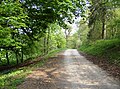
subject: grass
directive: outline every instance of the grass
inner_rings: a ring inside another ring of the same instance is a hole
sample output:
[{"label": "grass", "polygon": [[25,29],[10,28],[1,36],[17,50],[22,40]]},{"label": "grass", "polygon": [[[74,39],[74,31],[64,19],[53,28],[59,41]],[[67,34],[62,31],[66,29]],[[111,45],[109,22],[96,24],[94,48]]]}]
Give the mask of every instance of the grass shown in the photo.
[{"label": "grass", "polygon": [[26,75],[32,72],[31,71],[29,68],[23,67],[25,68],[22,68],[14,70],[8,70],[1,73],[0,74],[0,89],[16,89],[16,86],[22,82],[23,82]]},{"label": "grass", "polygon": [[110,40],[99,40],[95,42],[88,45],[85,45],[81,46],[79,50],[80,50],[88,54],[94,55],[100,57],[106,57],[104,58],[108,59],[108,61],[115,64],[120,65],[120,39],[114,39]]},{"label": "grass", "polygon": [[48,54],[43,57],[46,59],[48,59],[50,57],[55,57],[53,56],[57,55],[55,54],[60,52],[66,50],[66,48],[61,48],[59,49],[51,50]]},{"label": "grass", "polygon": [[17,69],[10,70],[4,71],[0,73],[0,89],[16,89],[16,85],[17,86],[23,82],[25,81],[25,77],[29,74],[33,72],[31,71],[34,70],[36,68],[38,68],[44,65],[44,63],[48,60],[45,59],[48,59],[48,58],[53,56],[57,53],[66,49],[58,49],[50,51],[46,56],[45,54],[45,58],[44,56],[45,60],[43,61],[41,61],[33,65],[30,65],[26,67],[24,67]]}]

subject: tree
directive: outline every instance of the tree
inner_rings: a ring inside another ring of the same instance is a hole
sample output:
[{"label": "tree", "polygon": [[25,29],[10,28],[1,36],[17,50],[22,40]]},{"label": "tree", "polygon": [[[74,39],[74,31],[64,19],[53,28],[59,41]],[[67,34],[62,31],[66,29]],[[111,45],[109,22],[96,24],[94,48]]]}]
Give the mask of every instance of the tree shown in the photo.
[{"label": "tree", "polygon": [[[90,30],[88,36],[89,39],[96,38],[94,35],[94,32],[97,32],[98,38],[96,39],[105,39],[109,36],[106,35],[108,35],[107,31],[108,33],[107,29],[108,21],[110,21],[111,18],[114,17],[113,14],[112,14],[115,9],[119,7],[117,6],[118,0],[116,0],[112,1],[114,0],[109,1],[103,0],[95,1],[97,0],[89,0],[91,4],[92,5],[88,8],[90,8],[89,23]],[[101,30],[101,36],[99,36],[100,32]]]},{"label": "tree", "polygon": [[[2,1],[0,5],[0,17],[1,15],[0,20],[0,48],[3,50],[0,52],[4,52],[6,49],[6,57],[8,65],[9,63],[9,50],[13,51],[17,54],[18,54],[17,50],[21,49],[22,45],[23,45],[22,43],[22,39],[19,39],[22,34],[20,33],[22,33],[20,27],[27,27],[25,23],[24,24],[24,20],[28,17],[24,14],[23,8],[22,10],[21,5],[18,1],[14,1],[10,0],[12,1],[4,0],[6,1]],[[16,58],[17,60],[17,55]],[[18,59],[17,62],[18,64]]]},{"label": "tree", "polygon": [[[60,26],[65,26],[65,21],[67,21],[71,23],[72,23],[72,19],[73,17],[78,15],[80,13],[75,11],[77,11],[76,8],[78,8],[82,10],[82,5],[78,3],[80,3],[80,0],[79,2],[75,0],[62,0],[64,1],[58,0],[31,0],[32,1],[28,0],[24,0],[26,1],[22,1],[21,0],[22,6],[26,11],[26,12],[30,18],[29,17],[29,21],[26,21],[26,23],[28,27],[29,28],[22,28],[25,33],[32,39],[32,38],[36,39],[42,36],[43,36],[44,33],[46,33],[46,30],[44,29],[48,28],[49,23],[53,23],[56,22],[60,24]],[[82,1],[83,3],[83,0]]]},{"label": "tree", "polygon": [[[39,51],[43,52],[43,50],[48,53],[49,49],[52,46],[49,44],[57,44],[53,47],[59,48],[64,46],[62,44],[61,42],[65,43],[63,35],[61,29],[63,29],[60,27],[66,28],[66,26],[65,22],[73,23],[73,18],[77,17],[82,11],[83,13],[84,0],[59,0],[14,0],[1,0],[0,3],[0,46],[1,52],[0,50],[1,55],[1,59],[6,56],[7,61],[8,59],[8,64],[9,64],[11,56],[16,57],[16,61],[18,65],[19,61],[23,62],[25,57],[28,58],[32,57],[41,53]],[[50,27],[51,24],[55,24],[56,22],[57,26],[55,25],[53,26],[56,26],[54,31],[54,27]],[[61,30],[59,31],[57,32],[56,30]],[[55,42],[50,42],[50,41],[54,41]],[[59,29],[56,28],[57,27],[59,27]],[[60,42],[56,41],[59,40]],[[40,48],[37,47],[38,45]],[[58,36],[58,37],[56,36],[57,34]],[[44,37],[44,41],[43,39]]]},{"label": "tree", "polygon": [[72,28],[70,24],[67,24],[67,26],[64,33],[65,33],[66,45],[67,48],[68,46],[68,44],[69,38],[71,34]]}]

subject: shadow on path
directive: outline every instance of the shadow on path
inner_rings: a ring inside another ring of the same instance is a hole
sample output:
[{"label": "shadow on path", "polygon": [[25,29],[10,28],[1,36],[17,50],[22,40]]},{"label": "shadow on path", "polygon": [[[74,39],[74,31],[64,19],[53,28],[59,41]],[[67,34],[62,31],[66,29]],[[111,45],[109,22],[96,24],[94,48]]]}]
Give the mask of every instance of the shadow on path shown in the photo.
[{"label": "shadow on path", "polygon": [[19,85],[17,89],[120,89],[120,82],[117,82],[119,81],[113,79],[113,78],[108,76],[108,74],[97,66],[93,64],[84,58],[83,56],[79,55],[78,51],[74,49],[68,49],[70,50],[66,50],[65,52],[58,55],[58,58],[54,58],[49,60],[45,65],[44,67],[34,70],[32,74],[28,75],[25,82],[20,85]]}]

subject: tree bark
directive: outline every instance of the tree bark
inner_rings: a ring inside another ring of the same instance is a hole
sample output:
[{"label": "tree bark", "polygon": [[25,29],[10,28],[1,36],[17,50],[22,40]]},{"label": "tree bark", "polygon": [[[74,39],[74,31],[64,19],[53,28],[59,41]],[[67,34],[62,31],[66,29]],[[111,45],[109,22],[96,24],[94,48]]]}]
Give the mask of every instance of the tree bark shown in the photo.
[{"label": "tree bark", "polygon": [[[0,62],[2,62],[1,56],[0,58]],[[1,48],[0,51],[1,53]]]},{"label": "tree bark", "polygon": [[45,36],[43,40],[44,42],[43,46],[44,44],[44,51],[43,49],[44,53],[45,56],[46,52],[46,38]]},{"label": "tree bark", "polygon": [[68,46],[68,39],[70,35],[71,31],[71,29],[65,29],[65,33],[66,43],[66,49]]},{"label": "tree bark", "polygon": [[105,37],[104,35],[105,33],[105,21],[102,21],[102,39],[106,38]]},{"label": "tree bark", "polygon": [[47,47],[46,53],[50,52],[49,51],[49,40],[50,34],[50,30],[48,30],[48,34],[47,38],[46,42],[47,41],[46,43]]},{"label": "tree bark", "polygon": [[21,53],[21,63],[23,63],[23,48],[22,46]]},{"label": "tree bark", "polygon": [[6,52],[6,57],[8,66],[10,64],[8,54],[8,52]]},{"label": "tree bark", "polygon": [[17,49],[15,53],[16,57],[16,61],[17,65],[19,62],[18,58],[18,54],[17,51],[18,53]]},{"label": "tree bark", "polygon": [[102,33],[101,36],[102,34],[102,39],[105,39],[105,20],[106,10],[104,6],[102,14]]}]

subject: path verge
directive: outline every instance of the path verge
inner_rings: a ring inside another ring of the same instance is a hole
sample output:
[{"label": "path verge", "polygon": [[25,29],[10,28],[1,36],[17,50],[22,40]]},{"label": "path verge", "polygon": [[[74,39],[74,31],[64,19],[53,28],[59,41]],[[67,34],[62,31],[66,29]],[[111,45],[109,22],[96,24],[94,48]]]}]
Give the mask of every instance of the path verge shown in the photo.
[{"label": "path verge", "polygon": [[101,68],[106,71],[111,75],[109,76],[112,76],[120,80],[120,66],[113,64],[108,61],[104,58],[100,57],[98,57],[84,53],[80,51],[80,54],[84,56],[85,58],[86,56],[86,59],[92,62],[97,65]]}]

